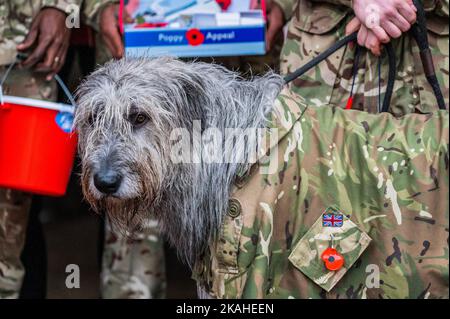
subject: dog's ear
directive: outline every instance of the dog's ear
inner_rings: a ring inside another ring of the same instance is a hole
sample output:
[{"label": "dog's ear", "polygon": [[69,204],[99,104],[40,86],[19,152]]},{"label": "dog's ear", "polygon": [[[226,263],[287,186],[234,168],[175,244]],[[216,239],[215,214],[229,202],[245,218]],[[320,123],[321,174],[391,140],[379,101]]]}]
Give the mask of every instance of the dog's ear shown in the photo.
[{"label": "dog's ear", "polygon": [[204,82],[205,80],[195,74],[189,77],[182,77],[179,82],[186,98],[186,102],[189,106],[188,109],[191,114],[193,118],[200,120],[203,122],[203,118],[205,114],[203,107],[210,103],[206,92],[204,88],[206,87]]}]

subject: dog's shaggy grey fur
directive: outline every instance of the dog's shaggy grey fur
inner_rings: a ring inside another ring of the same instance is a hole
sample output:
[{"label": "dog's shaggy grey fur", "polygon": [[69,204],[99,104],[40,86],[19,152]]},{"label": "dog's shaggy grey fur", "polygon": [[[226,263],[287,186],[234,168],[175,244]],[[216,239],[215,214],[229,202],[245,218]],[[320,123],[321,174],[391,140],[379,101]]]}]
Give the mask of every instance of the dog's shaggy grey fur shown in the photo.
[{"label": "dog's shaggy grey fur", "polygon": [[[169,134],[175,128],[185,128],[191,133],[195,119],[201,121],[202,129],[213,127],[223,131],[228,128],[254,128],[265,127],[267,114],[271,111],[275,99],[283,84],[282,78],[272,72],[247,82],[237,74],[217,65],[202,63],[187,63],[171,58],[152,59],[124,59],[109,63],[90,75],[78,89],[78,108],[74,119],[79,133],[79,148],[82,161],[82,184],[85,197],[97,211],[106,211],[112,223],[122,229],[134,229],[145,217],[154,216],[159,220],[163,231],[185,261],[191,263],[200,254],[216,231],[220,228],[222,216],[227,209],[229,193],[237,172],[246,170],[249,165],[243,159],[248,156],[239,143],[231,150],[238,160],[233,163],[174,164],[170,159]],[[115,194],[107,196],[96,189],[92,177],[101,165],[106,165],[123,175],[122,183]],[[146,114],[150,120],[140,128],[133,127],[128,119],[136,113]]]}]

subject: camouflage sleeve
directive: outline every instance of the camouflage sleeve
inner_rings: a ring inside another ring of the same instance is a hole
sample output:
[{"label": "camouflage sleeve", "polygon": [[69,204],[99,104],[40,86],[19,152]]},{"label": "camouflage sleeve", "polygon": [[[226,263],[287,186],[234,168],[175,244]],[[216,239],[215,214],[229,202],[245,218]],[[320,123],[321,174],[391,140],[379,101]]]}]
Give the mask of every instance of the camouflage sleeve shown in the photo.
[{"label": "camouflage sleeve", "polygon": [[113,4],[118,4],[121,2],[118,0],[84,0],[84,6],[82,12],[82,18],[84,22],[88,25],[92,27],[96,30],[98,30],[98,21],[99,13],[106,5]]},{"label": "camouflage sleeve", "polygon": [[297,1],[298,0],[273,0],[273,3],[276,3],[282,10],[284,14],[286,21],[290,20],[293,14],[295,5],[296,5]]},{"label": "camouflage sleeve", "polygon": [[[434,5],[434,9],[435,11],[438,15],[448,17],[449,15],[449,0],[436,0],[438,1],[429,2],[429,3]],[[341,5],[352,8],[353,6],[353,0],[311,0],[309,1],[316,2],[324,2],[339,5]],[[278,1],[285,2],[289,0],[287,0],[280,0]],[[427,6],[427,2],[425,2],[425,9]]]},{"label": "camouflage sleeve", "polygon": [[56,8],[68,14],[72,13],[76,10],[80,11],[79,10],[82,0],[43,0],[42,5],[42,7],[51,7]]},{"label": "camouflage sleeve", "polygon": [[313,2],[324,2],[337,5],[341,5],[352,8],[352,0],[310,0]]},{"label": "camouflage sleeve", "polygon": [[449,0],[438,0],[436,6],[436,13],[441,16],[448,17],[449,17]]}]

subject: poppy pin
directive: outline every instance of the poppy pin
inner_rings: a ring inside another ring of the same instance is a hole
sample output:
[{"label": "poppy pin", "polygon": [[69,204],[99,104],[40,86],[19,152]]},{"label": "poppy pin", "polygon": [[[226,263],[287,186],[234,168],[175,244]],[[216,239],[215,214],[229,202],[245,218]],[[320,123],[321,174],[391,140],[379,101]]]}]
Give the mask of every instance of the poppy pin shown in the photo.
[{"label": "poppy pin", "polygon": [[223,11],[226,11],[231,4],[232,0],[216,0],[216,1],[219,5]]},{"label": "poppy pin", "polygon": [[194,29],[191,29],[186,32],[186,37],[189,45],[196,46],[200,45],[204,42],[205,38],[204,34],[198,29]]},{"label": "poppy pin", "polygon": [[336,271],[342,268],[344,264],[344,257],[334,248],[328,247],[322,254],[321,258],[324,262],[327,269],[331,271]]}]

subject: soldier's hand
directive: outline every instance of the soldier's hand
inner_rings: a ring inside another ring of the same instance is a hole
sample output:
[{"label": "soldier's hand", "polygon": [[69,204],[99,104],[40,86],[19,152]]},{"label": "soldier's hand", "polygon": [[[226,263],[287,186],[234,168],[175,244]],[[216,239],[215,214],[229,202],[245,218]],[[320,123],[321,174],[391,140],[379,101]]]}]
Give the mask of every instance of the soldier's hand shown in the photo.
[{"label": "soldier's hand", "polygon": [[353,7],[355,14],[364,26],[372,31],[381,42],[387,42],[389,37],[392,38],[397,38],[410,29],[412,25],[416,20],[416,14],[417,10],[411,0],[353,0]]},{"label": "soldier's hand", "polygon": [[269,6],[267,11],[268,26],[266,40],[266,44],[267,52],[271,50],[278,36],[282,36],[282,30],[286,22],[283,11],[278,4],[271,2],[270,6]]},{"label": "soldier's hand", "polygon": [[348,35],[358,31],[358,44],[370,50],[374,55],[379,56],[381,55],[382,44],[389,42],[389,38],[385,39],[385,42],[381,42],[372,30],[368,29],[365,25],[364,26],[356,16],[346,25],[346,35]]},{"label": "soldier's hand", "polygon": [[[110,4],[103,9],[100,13],[99,22],[99,26],[102,37],[108,49],[114,58],[118,59],[123,57],[124,53],[124,47],[122,39],[120,32],[118,14],[120,4]],[[127,14],[125,9],[124,12],[124,22],[128,23],[132,21],[130,17]]]},{"label": "soldier's hand", "polygon": [[20,64],[24,67],[34,67],[35,71],[40,72],[47,73],[46,80],[51,80],[55,74],[59,72],[63,65],[65,60],[70,38],[70,29],[66,27],[66,14],[58,9],[52,8],[43,8],[36,16],[33,21],[30,29],[24,41],[16,47],[18,51],[26,51],[31,50],[27,58]]}]

